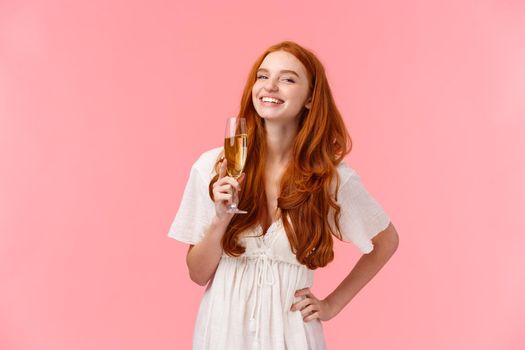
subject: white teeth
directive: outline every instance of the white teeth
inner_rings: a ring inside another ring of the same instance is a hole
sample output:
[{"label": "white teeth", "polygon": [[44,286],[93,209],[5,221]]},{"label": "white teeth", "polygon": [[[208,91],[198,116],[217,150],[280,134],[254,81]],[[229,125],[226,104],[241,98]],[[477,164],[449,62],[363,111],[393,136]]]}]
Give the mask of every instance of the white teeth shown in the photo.
[{"label": "white teeth", "polygon": [[281,101],[280,100],[269,97],[262,97],[261,101],[262,100],[264,102],[269,102],[279,104],[283,102]]}]

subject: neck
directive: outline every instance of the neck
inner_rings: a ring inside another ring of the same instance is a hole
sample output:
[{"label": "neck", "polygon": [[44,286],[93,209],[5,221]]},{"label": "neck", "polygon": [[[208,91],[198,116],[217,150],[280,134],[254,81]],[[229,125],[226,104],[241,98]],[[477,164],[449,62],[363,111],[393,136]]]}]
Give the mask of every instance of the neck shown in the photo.
[{"label": "neck", "polygon": [[292,154],[293,142],[298,130],[298,126],[296,122],[284,123],[280,121],[269,120],[265,120],[267,155],[266,161],[270,164],[283,165],[287,164]]}]

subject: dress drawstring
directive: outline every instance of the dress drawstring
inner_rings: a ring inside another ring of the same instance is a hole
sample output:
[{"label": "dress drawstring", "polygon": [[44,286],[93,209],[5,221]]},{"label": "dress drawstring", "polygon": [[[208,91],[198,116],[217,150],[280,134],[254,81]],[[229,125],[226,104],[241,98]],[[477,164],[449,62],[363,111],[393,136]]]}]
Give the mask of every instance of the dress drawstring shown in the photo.
[{"label": "dress drawstring", "polygon": [[257,349],[259,347],[259,336],[261,305],[261,288],[265,285],[273,285],[275,282],[275,278],[273,270],[273,261],[264,251],[257,254],[255,266],[255,270],[254,283],[256,290],[255,302],[253,306],[250,318],[250,331],[255,332],[255,336],[254,341]]}]

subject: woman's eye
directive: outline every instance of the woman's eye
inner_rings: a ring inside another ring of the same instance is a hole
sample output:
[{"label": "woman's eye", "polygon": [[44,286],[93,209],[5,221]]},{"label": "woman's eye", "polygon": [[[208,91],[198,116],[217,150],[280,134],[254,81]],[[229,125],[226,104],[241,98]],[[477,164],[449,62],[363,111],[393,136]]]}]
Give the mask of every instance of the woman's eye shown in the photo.
[{"label": "woman's eye", "polygon": [[[293,79],[289,78],[283,78],[283,80],[291,83],[295,83],[295,81]],[[268,79],[268,77],[266,76],[260,75],[255,78],[259,79]]]}]

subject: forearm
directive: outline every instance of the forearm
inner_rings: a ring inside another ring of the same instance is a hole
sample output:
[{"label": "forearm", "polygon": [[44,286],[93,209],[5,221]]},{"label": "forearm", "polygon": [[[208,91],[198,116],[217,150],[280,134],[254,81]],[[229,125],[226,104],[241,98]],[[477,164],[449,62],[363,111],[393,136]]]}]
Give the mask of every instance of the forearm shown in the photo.
[{"label": "forearm", "polygon": [[381,269],[395,252],[396,247],[389,245],[376,245],[373,251],[368,254],[362,256],[348,275],[334,291],[324,299],[329,304],[334,316],[338,314],[357,294]]},{"label": "forearm", "polygon": [[192,247],[188,253],[186,260],[191,280],[203,287],[208,282],[215,272],[220,260],[223,251],[221,243],[221,239],[225,232],[229,222],[229,220],[221,220],[216,217],[214,217],[209,227],[202,240]]}]

